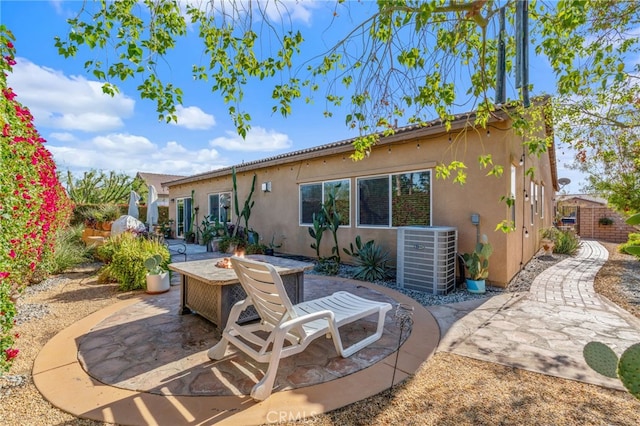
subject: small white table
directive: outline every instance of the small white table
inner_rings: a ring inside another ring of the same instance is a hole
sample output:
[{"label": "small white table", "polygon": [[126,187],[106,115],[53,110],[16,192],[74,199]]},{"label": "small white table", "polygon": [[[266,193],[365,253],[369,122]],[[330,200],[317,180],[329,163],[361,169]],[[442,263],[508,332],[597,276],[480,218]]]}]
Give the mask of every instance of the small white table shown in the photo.
[{"label": "small white table", "polygon": [[[223,258],[217,258],[196,261],[173,263],[169,265],[169,269],[181,274],[181,283],[180,292],[181,308],[180,313],[185,314],[195,312],[212,322],[220,329],[225,327],[232,306],[237,302],[246,298],[246,294],[242,288],[234,270],[215,266]],[[304,281],[304,271],[313,268],[313,264],[280,257],[261,255],[250,255],[246,258],[270,263],[274,266],[282,278],[284,286],[292,303],[295,304],[303,301]],[[258,318],[257,313],[252,307],[242,313],[239,321],[244,322]]]}]

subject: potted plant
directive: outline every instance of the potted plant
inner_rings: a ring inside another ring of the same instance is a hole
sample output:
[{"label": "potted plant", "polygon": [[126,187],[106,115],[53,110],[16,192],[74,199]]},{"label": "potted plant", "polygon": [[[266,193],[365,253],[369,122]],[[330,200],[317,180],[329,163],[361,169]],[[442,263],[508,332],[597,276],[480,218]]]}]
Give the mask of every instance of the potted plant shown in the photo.
[{"label": "potted plant", "polygon": [[208,216],[202,221],[200,231],[202,244],[206,246],[206,251],[209,252],[216,251],[220,236],[225,234],[224,233],[220,234],[221,229],[220,222],[216,217],[215,222],[210,222],[210,216]]},{"label": "potted plant", "polygon": [[598,221],[599,224],[605,226],[613,225],[614,224],[614,220],[612,218],[608,217],[600,217]]},{"label": "potted plant", "polygon": [[283,245],[281,244],[275,244],[275,234],[273,234],[272,237],[271,241],[268,245],[268,246],[265,250],[265,254],[268,255],[273,256],[274,254],[274,250],[277,248],[279,248]]},{"label": "potted plant", "polygon": [[167,239],[171,239],[172,230],[172,226],[174,221],[173,219],[169,219],[169,220],[161,225],[160,231],[166,240]]},{"label": "potted plant", "polygon": [[104,231],[110,231],[112,223],[121,216],[121,212],[119,207],[115,204],[103,204],[98,207],[97,212],[97,219],[100,224],[100,228]]},{"label": "potted plant", "polygon": [[544,255],[550,256],[553,254],[553,250],[555,246],[555,242],[557,238],[559,231],[556,227],[551,227],[549,228],[545,228],[541,230],[541,238],[540,242],[541,246],[544,251]]},{"label": "potted plant", "polygon": [[169,272],[162,267],[163,258],[160,254],[156,254],[144,260],[144,264],[147,269],[146,280],[147,287],[146,292],[149,294],[160,294],[169,291],[170,287],[170,281]]},{"label": "potted plant", "polygon": [[473,252],[463,254],[464,263],[469,275],[466,279],[468,291],[472,293],[485,293],[486,289],[485,281],[489,274],[489,263],[488,259],[492,253],[493,250],[485,234],[483,235],[481,241],[477,243]]}]

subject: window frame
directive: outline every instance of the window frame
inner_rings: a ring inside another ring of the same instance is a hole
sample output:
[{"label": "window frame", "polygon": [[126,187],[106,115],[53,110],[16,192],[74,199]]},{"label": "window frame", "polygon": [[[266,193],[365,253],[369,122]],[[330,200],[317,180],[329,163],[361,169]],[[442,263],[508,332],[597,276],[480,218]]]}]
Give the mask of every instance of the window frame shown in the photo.
[{"label": "window frame", "polygon": [[342,183],[347,183],[348,186],[347,191],[348,215],[346,218],[347,223],[341,223],[340,226],[347,228],[351,227],[352,205],[352,196],[351,191],[352,185],[351,178],[344,178],[340,179],[335,179],[311,182],[299,183],[298,188],[298,194],[299,198],[298,205],[299,218],[298,225],[305,227],[313,226],[313,223],[309,223],[303,222],[303,206],[302,191],[303,187],[314,186],[320,186],[321,194],[321,204],[326,201],[327,185],[328,184],[339,182]]},{"label": "window frame", "polygon": [[[363,229],[396,229],[400,226],[393,226],[393,177],[399,175],[423,173],[428,173],[429,177],[428,189],[429,197],[428,205],[429,213],[429,223],[422,225],[408,225],[411,226],[431,226],[433,222],[433,172],[431,168],[412,170],[357,177],[355,186],[356,190],[356,216],[355,227]],[[388,188],[388,221],[387,225],[360,224],[360,182],[364,180],[369,180],[381,178],[386,177]]]},{"label": "window frame", "polygon": [[208,211],[207,219],[211,222],[210,218],[212,214],[212,202],[211,198],[214,196],[218,196],[218,205],[219,203],[218,212],[218,222],[223,223],[220,216],[222,209],[220,206],[220,197],[223,195],[227,195],[230,202],[229,207],[227,210],[227,218],[226,223],[232,223],[232,214],[231,201],[232,191],[221,191],[219,192],[215,192],[209,193],[207,197],[208,201],[208,208],[207,213]]}]

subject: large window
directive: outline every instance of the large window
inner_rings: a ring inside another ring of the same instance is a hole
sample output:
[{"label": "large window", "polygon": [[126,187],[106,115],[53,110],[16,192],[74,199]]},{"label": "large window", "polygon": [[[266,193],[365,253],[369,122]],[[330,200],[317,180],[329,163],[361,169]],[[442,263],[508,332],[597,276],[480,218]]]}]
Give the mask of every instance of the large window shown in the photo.
[{"label": "large window", "polygon": [[209,194],[209,220],[213,222],[216,218],[222,223],[230,222],[232,209],[231,208],[231,192],[222,192],[224,193]]},{"label": "large window", "polygon": [[350,182],[347,178],[343,180],[331,181],[300,185],[300,225],[313,225],[313,214],[321,212],[322,204],[330,199],[330,194],[334,195],[337,212],[341,215],[341,226],[350,226]]},{"label": "large window", "polygon": [[431,225],[431,175],[430,171],[413,172],[358,179],[358,226],[393,227],[415,225]]}]

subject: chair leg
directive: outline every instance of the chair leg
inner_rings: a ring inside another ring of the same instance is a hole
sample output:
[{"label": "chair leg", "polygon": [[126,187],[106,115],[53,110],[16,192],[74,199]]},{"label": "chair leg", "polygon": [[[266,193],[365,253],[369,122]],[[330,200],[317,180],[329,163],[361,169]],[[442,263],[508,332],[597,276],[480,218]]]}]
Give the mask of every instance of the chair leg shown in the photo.
[{"label": "chair leg", "polygon": [[267,370],[264,376],[252,389],[250,396],[254,399],[259,401],[263,401],[271,395],[277,372],[284,340],[284,334],[278,333],[273,342],[272,351]]},{"label": "chair leg", "polygon": [[207,355],[211,360],[218,360],[223,358],[225,354],[229,342],[227,338],[223,336],[219,342],[208,350]]}]

